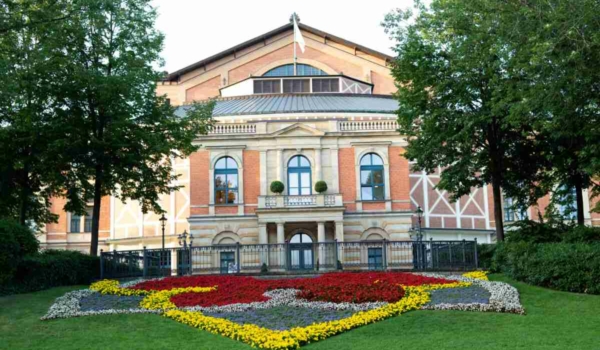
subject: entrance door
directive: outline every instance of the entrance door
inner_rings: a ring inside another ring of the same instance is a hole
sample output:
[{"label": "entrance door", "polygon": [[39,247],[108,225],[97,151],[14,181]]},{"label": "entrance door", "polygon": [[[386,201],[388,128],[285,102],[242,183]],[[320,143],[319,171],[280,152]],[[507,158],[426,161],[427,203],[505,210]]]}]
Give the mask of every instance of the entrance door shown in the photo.
[{"label": "entrance door", "polygon": [[382,250],[382,248],[368,248],[368,261],[369,269],[372,270],[379,270],[383,269]]},{"label": "entrance door", "polygon": [[225,251],[220,253],[220,273],[224,274],[237,272],[237,268],[235,264],[235,257],[234,252],[230,251]]},{"label": "entrance door", "polygon": [[290,268],[293,270],[310,270],[314,268],[314,261],[313,257],[314,253],[313,248],[313,242],[310,236],[304,233],[298,233],[291,238],[289,248],[290,246]]}]

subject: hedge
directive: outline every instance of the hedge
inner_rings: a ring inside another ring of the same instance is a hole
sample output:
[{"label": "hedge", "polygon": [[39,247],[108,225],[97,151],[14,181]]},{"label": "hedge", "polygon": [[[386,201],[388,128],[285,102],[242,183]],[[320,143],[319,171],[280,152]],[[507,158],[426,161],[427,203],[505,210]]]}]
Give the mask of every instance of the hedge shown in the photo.
[{"label": "hedge", "polygon": [[73,251],[48,250],[41,253],[23,257],[16,270],[16,273],[12,281],[1,288],[0,294],[10,294],[36,291],[58,286],[84,284],[89,284],[94,280],[99,278],[99,258]]},{"label": "hedge", "polygon": [[496,245],[496,250],[492,260],[492,270],[501,272],[517,280],[531,284],[563,291],[593,294],[600,294],[600,244],[596,243],[589,244],[585,243],[536,243],[518,242],[516,243],[500,243]]},{"label": "hedge", "polygon": [[28,228],[19,224],[15,220],[0,219],[0,286],[9,283],[15,275],[16,271],[24,256],[33,254],[37,254],[39,247],[39,243],[33,232]]}]

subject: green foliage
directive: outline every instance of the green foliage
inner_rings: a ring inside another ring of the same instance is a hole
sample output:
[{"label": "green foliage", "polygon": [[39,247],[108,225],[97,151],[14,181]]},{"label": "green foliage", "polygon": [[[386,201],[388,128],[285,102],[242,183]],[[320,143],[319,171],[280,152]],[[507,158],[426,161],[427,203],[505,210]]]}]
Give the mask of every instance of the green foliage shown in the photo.
[{"label": "green foliage", "polygon": [[28,228],[23,226],[12,220],[0,220],[0,285],[9,282],[15,275],[18,267],[22,262],[24,256],[29,255],[37,254],[39,247],[39,243],[32,231]]},{"label": "green foliage", "polygon": [[48,250],[41,253],[24,257],[17,269],[13,283],[9,284],[1,293],[16,292],[28,292],[40,290],[58,286],[84,284],[88,284],[95,279],[99,278],[99,258],[74,251],[68,251]]},{"label": "green foliage", "polygon": [[57,217],[50,212],[50,198],[66,190],[63,172],[71,166],[64,160],[63,153],[56,150],[57,141],[64,137],[65,130],[56,126],[54,122],[58,111],[62,111],[59,105],[64,102],[56,93],[54,82],[59,80],[61,57],[54,52],[56,39],[60,34],[56,33],[56,24],[68,11],[68,0],[45,1],[20,1],[9,0],[0,2],[0,79],[3,83],[0,93],[0,189],[0,217],[17,219],[22,225],[29,221],[40,226],[45,223],[56,221]]},{"label": "green foliage", "polygon": [[521,81],[524,98],[512,107],[533,116],[532,121],[538,131],[538,137],[546,140],[542,156],[547,162],[543,169],[550,183],[563,186],[567,189],[574,189],[578,197],[577,220],[580,225],[584,223],[583,190],[591,187],[594,194],[600,193],[600,183],[591,180],[600,175],[600,119],[597,84],[600,78],[600,71],[597,58],[600,51],[600,24],[597,20],[597,15],[600,11],[600,2],[592,0],[571,0],[555,1],[534,0],[521,3],[519,10],[514,12],[511,24],[515,38],[522,43],[514,52],[523,76]]},{"label": "green foliage", "polygon": [[496,228],[499,241],[503,236],[500,188],[525,203],[536,199],[544,193],[538,190],[538,138],[526,114],[513,112],[510,107],[523,98],[518,87],[520,73],[513,59],[512,50],[516,44],[504,36],[508,30],[502,17],[511,13],[492,0],[469,2],[458,0],[433,0],[428,7],[417,1],[418,13],[415,17],[411,12],[398,10],[387,15],[383,25],[396,44],[397,57],[392,66],[392,72],[398,87],[395,97],[399,100],[398,119],[400,134],[407,136],[408,143],[404,157],[417,163],[412,167],[417,171],[434,172],[440,165],[443,170],[437,187],[450,192],[454,200],[470,193],[472,188],[492,184],[494,197]]},{"label": "green foliage", "polygon": [[495,252],[496,246],[495,244],[477,244],[478,259],[478,263],[480,268],[485,270],[489,270],[492,265],[492,260]]},{"label": "green foliage", "polygon": [[275,193],[280,194],[284,191],[285,187],[283,183],[280,181],[276,180],[272,182],[271,181],[270,188],[271,192]]},{"label": "green foliage", "polygon": [[315,191],[320,194],[326,192],[328,188],[328,187],[325,181],[320,180],[315,183]]},{"label": "green foliage", "polygon": [[515,222],[512,226],[514,230],[509,231],[506,241],[512,243],[517,243],[521,242],[530,243],[591,243],[600,242],[600,228],[596,227],[590,227],[581,225],[567,224],[559,220],[552,220],[542,223],[529,220]]},{"label": "green foliage", "polygon": [[578,243],[574,244],[564,243],[533,243],[520,242],[516,243],[498,243],[492,266],[494,270],[502,272],[515,279],[531,284],[564,291],[594,294],[600,294],[600,244],[592,244]]}]

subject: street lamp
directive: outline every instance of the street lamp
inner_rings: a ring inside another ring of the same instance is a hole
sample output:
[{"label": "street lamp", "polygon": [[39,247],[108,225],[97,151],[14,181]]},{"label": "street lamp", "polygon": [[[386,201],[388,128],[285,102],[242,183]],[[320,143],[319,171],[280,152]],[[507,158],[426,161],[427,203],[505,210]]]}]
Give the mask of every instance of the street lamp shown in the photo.
[{"label": "street lamp", "polygon": [[191,252],[193,244],[193,238],[191,234],[188,234],[186,230],[185,229],[183,234],[178,235],[178,241],[179,245],[183,247],[182,258],[182,259],[186,259],[185,256],[187,256],[188,265],[189,271],[188,273],[191,275],[193,270],[192,265],[192,261]]},{"label": "street lamp", "polygon": [[192,248],[193,242],[193,237],[190,233],[189,235],[185,229],[184,232],[185,233],[178,235],[178,242],[181,247],[182,245],[184,249],[187,249],[189,243],[189,248]]},{"label": "street lamp", "polygon": [[417,225],[415,228],[414,226],[409,230],[410,234],[410,237],[417,240],[417,241],[421,241],[423,237],[422,230],[422,223],[423,211],[420,206],[417,206],[415,213],[417,217]]},{"label": "street lamp", "polygon": [[161,272],[164,267],[166,258],[165,249],[165,228],[167,219],[163,213],[160,219],[158,220],[161,222],[162,234],[162,241],[161,260]]},{"label": "street lamp", "polygon": [[417,225],[409,230],[411,239],[416,242],[413,245],[413,263],[415,268],[420,269],[425,269],[425,262],[423,261],[425,257],[425,248],[422,244],[423,235],[422,232],[422,221],[423,211],[420,206],[417,206],[415,213],[417,217]]}]

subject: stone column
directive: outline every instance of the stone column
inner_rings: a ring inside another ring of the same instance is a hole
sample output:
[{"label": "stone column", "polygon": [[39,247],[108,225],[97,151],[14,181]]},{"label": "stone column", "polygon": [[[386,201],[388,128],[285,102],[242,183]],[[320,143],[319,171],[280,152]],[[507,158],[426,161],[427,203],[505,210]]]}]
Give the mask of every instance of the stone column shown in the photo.
[{"label": "stone column", "polygon": [[344,251],[343,247],[344,237],[344,226],[343,221],[336,221],[335,224],[335,237],[337,241],[337,260],[343,263],[344,261]]},{"label": "stone column", "polygon": [[318,222],[318,243],[325,242],[325,222]]},{"label": "stone column", "polygon": [[177,249],[172,249],[171,252],[171,275],[173,276],[177,276],[177,270],[178,262],[177,257],[178,257],[177,253]]},{"label": "stone column", "polygon": [[284,223],[277,223],[277,242],[278,244],[282,244],[285,243],[285,238]]},{"label": "stone column", "polygon": [[[318,264],[321,265],[325,265],[327,264],[328,256],[327,252],[328,248],[331,248],[326,244],[321,244],[326,241],[325,240],[325,222],[318,222],[318,235],[317,254]],[[318,269],[321,269],[320,265]]]},{"label": "stone column", "polygon": [[259,244],[267,244],[268,242],[267,224],[265,223],[260,223],[258,224],[259,228],[259,237],[258,235]]},{"label": "stone column", "polygon": [[331,160],[332,177],[331,181],[332,181],[331,185],[332,189],[331,193],[340,193],[339,184],[339,152],[338,148],[333,148],[330,150],[331,154],[330,158]]},{"label": "stone column", "polygon": [[314,181],[315,184],[318,181],[323,180],[322,175],[321,153],[321,149],[317,148],[316,150],[315,148],[315,174],[316,178]]}]

